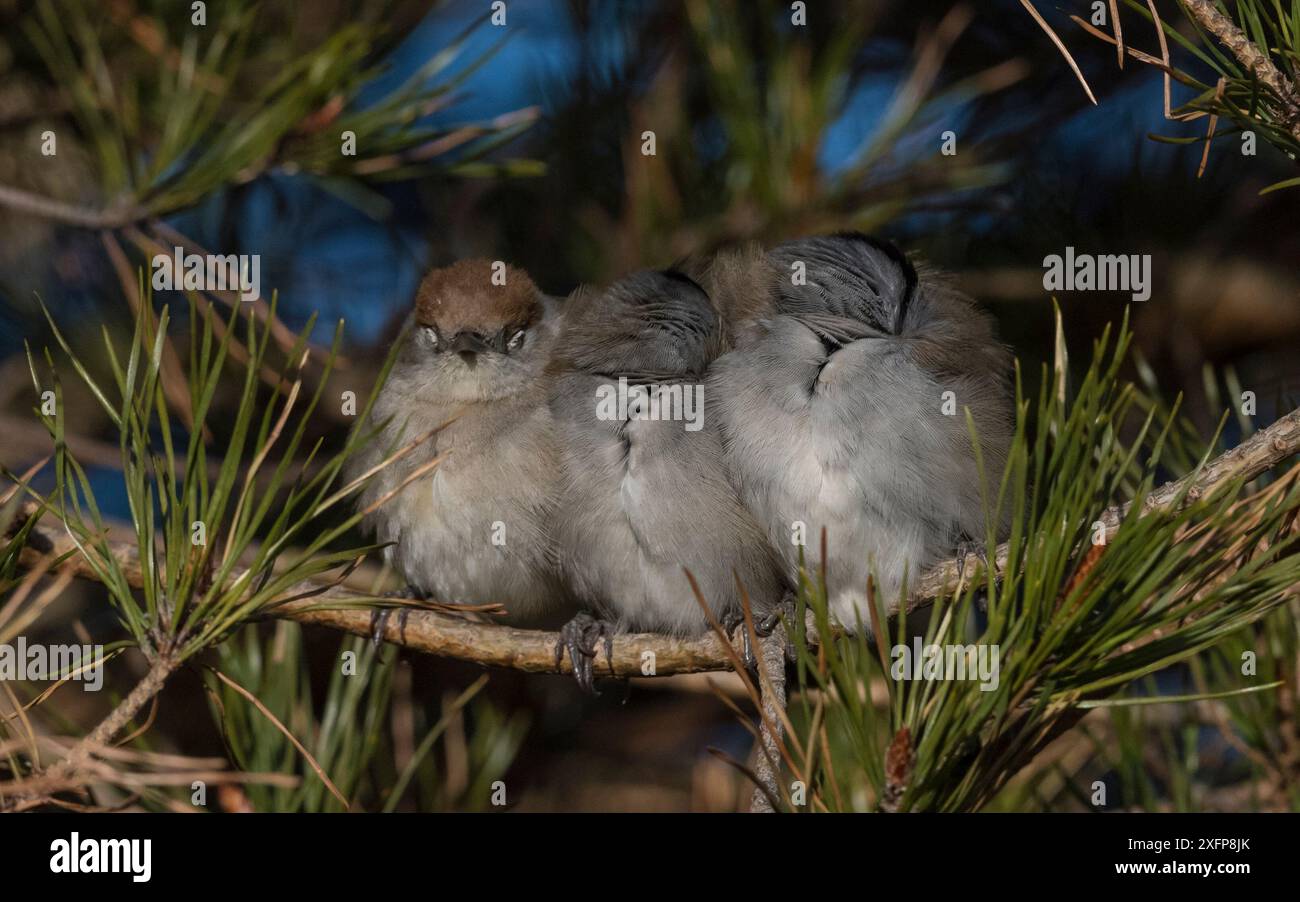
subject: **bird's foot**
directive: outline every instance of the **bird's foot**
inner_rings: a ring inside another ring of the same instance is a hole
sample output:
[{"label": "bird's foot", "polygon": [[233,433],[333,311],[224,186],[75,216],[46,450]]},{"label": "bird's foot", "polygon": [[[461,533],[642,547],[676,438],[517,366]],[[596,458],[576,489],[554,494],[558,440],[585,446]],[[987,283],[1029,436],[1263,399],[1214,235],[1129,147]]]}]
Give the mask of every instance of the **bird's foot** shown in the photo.
[{"label": "bird's foot", "polygon": [[607,621],[599,619],[586,612],[580,612],[562,627],[555,648],[555,661],[558,668],[567,649],[571,661],[573,673],[578,684],[587,694],[598,695],[594,683],[594,664],[597,653],[597,643],[603,641],[603,646],[612,677],[616,675],[613,666],[613,626]]},{"label": "bird's foot", "polygon": [[[973,556],[977,558],[980,566],[987,571],[990,565],[987,545],[983,542],[967,539],[963,539],[958,545],[957,549],[958,571],[958,588],[964,592],[968,556]],[[976,590],[975,599],[976,607],[981,611],[987,610],[987,593],[984,589],[980,588]]]},{"label": "bird's foot", "polygon": [[752,673],[756,671],[757,663],[749,631],[745,626],[745,619],[743,611],[735,610],[723,614],[720,621],[729,639],[739,626],[741,641],[741,658],[746,669]]},{"label": "bird's foot", "polygon": [[[754,618],[754,634],[759,639],[765,639],[771,636],[782,622],[792,622],[798,611],[793,593],[787,593],[775,607],[763,616]],[[755,674],[758,664],[750,631],[744,626],[745,620],[743,612],[735,611],[723,615],[721,622],[729,637],[740,627],[741,649],[742,660],[747,670]],[[784,649],[787,659],[793,663],[798,659],[788,628],[785,634]]]},{"label": "bird's foot", "polygon": [[966,575],[967,559],[972,556],[977,558],[981,566],[988,569],[989,561],[987,545],[983,542],[971,539],[963,539],[958,544],[956,551],[958,566],[958,584],[964,584]]},{"label": "bird's foot", "polygon": [[755,630],[759,637],[764,638],[771,636],[778,626],[784,622],[786,626],[784,637],[784,652],[787,660],[793,663],[797,662],[797,653],[792,640],[792,630],[790,626],[797,616],[797,602],[793,592],[787,592],[780,602],[766,615],[755,624]]},{"label": "bird's foot", "polygon": [[[387,625],[394,609],[390,607],[374,607],[371,613],[369,627],[369,634],[373,646],[377,648],[385,638]],[[426,597],[409,585],[404,588],[386,593],[384,597],[417,600],[421,600]],[[403,606],[398,609],[399,640],[404,644],[407,624],[411,608]]]}]

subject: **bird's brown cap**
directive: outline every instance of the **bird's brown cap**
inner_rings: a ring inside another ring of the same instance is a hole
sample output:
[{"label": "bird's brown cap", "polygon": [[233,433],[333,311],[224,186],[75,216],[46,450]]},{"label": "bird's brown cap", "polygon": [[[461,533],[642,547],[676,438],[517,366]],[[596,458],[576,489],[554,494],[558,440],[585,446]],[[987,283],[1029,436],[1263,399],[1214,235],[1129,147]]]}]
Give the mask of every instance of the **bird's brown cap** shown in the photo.
[{"label": "bird's brown cap", "polygon": [[[415,304],[415,318],[419,324],[436,326],[443,335],[453,335],[463,332],[491,334],[505,327],[524,327],[541,315],[541,307],[538,288],[525,271],[508,265],[504,266],[504,285],[493,282],[493,261],[482,259],[469,259],[427,272],[418,289]],[[499,275],[496,282],[503,281]]]}]

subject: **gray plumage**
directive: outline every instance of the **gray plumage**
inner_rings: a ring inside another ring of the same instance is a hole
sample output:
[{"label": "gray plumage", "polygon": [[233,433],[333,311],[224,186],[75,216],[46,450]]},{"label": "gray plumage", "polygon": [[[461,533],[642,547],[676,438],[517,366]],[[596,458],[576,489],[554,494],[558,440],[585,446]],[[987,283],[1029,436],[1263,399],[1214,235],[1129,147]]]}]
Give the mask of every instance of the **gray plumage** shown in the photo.
[{"label": "gray plumage", "polygon": [[[715,361],[709,384],[721,424],[729,475],[784,562],[787,579],[796,579],[801,549],[810,573],[819,564],[821,529],[826,528],[828,589],[832,614],[846,629],[870,623],[864,595],[870,563],[883,603],[893,612],[905,572],[911,581],[966,540],[983,540],[986,533],[980,478],[963,408],[970,407],[978,432],[985,474],[996,495],[1011,435],[1010,353],[996,340],[990,318],[931,272],[918,273],[895,247],[855,233],[787,242],[764,255],[756,251],[720,256],[704,278],[709,289],[731,313],[735,348]],[[944,413],[945,392],[952,391],[953,415]],[[795,543],[801,523],[805,546]]]},{"label": "gray plumage", "polygon": [[[561,438],[564,486],[555,528],[562,570],[579,600],[621,630],[654,631],[684,635],[702,632],[708,625],[683,571],[689,569],[715,616],[739,610],[738,575],[756,610],[767,610],[782,597],[777,563],[760,529],[742,505],[723,470],[716,414],[702,382],[721,342],[720,321],[705,292],[686,276],[671,271],[635,273],[602,292],[580,292],[570,299],[566,330],[556,348],[551,406]],[[598,404],[622,378],[632,385],[659,385],[685,393],[700,388],[704,405],[699,429],[691,431],[683,420],[603,417]]]},{"label": "gray plumage", "polygon": [[559,303],[539,292],[525,272],[507,268],[505,285],[493,284],[490,261],[464,261],[429,274],[422,284],[399,357],[373,408],[374,421],[390,423],[349,466],[353,477],[378,463],[392,450],[447,421],[456,419],[407,457],[389,466],[372,481],[359,500],[364,508],[400,484],[411,472],[437,455],[449,454],[433,473],[414,482],[364,520],[379,541],[395,543],[384,550],[388,560],[418,595],[449,603],[503,603],[514,625],[556,626],[575,611],[558,576],[551,529],[559,489],[558,448],[548,405],[544,369],[561,320]]}]

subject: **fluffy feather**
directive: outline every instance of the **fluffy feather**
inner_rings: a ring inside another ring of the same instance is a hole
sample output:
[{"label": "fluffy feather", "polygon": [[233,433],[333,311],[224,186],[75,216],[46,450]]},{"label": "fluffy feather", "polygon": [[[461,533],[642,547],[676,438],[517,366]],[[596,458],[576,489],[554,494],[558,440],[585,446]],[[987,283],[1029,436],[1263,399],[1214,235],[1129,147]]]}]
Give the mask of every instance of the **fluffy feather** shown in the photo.
[{"label": "fluffy feather", "polygon": [[[870,624],[864,592],[869,568],[890,611],[896,607],[905,572],[913,577],[952,552],[961,539],[982,539],[986,534],[979,473],[962,408],[970,407],[978,431],[985,472],[994,487],[1002,472],[1011,434],[1010,354],[995,338],[990,318],[932,272],[917,272],[893,246],[855,233],[793,241],[769,252],[767,272],[780,277],[756,289],[763,297],[748,304],[760,313],[739,328],[736,348],[715,361],[709,381],[721,425],[728,473],[784,563],[787,578],[796,579],[800,552],[815,566],[822,528],[827,529],[829,594],[832,613],[846,628]],[[955,393],[955,415],[943,413],[944,392]],[[800,262],[805,280],[796,285]]]},{"label": "fluffy feather", "polygon": [[556,529],[561,566],[578,599],[623,630],[650,630],[683,635],[701,633],[708,625],[683,571],[690,570],[715,615],[740,609],[739,578],[756,609],[765,610],[781,598],[778,566],[760,529],[741,504],[722,467],[720,436],[708,392],[704,391],[703,429],[689,432],[680,420],[602,419],[597,412],[597,392],[624,377],[632,384],[652,383],[688,391],[700,384],[721,340],[719,319],[702,288],[679,272],[638,272],[600,293],[587,292],[576,298],[564,336],[557,348],[551,406],[561,437],[564,482]]},{"label": "fluffy feather", "polygon": [[[396,543],[384,550],[388,560],[418,593],[449,603],[503,603],[515,625],[554,626],[566,620],[574,610],[559,578],[551,530],[559,490],[558,445],[549,409],[544,368],[559,329],[561,311],[557,302],[541,294],[525,272],[507,269],[505,286],[491,284],[490,261],[466,261],[429,273],[422,282],[397,361],[373,408],[376,423],[388,421],[376,439],[349,465],[353,476],[375,465],[394,449],[454,417],[454,421],[407,457],[384,469],[364,491],[359,504],[368,506],[437,454],[450,454],[433,473],[408,486],[364,521],[379,541]],[[486,335],[524,333],[519,347],[468,354],[449,350],[446,343],[465,331]]]}]

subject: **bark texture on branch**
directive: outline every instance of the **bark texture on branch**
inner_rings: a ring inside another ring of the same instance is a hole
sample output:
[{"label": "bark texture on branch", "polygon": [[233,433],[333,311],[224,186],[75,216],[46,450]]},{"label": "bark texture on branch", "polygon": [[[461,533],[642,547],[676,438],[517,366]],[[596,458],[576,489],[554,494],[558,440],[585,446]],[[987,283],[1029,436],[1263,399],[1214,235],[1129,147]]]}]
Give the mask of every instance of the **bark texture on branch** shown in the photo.
[{"label": "bark texture on branch", "polygon": [[[383,634],[388,641],[420,652],[535,673],[569,673],[572,669],[567,657],[556,664],[557,633],[513,628],[432,611],[412,610],[403,631],[397,617],[389,618]],[[1300,451],[1300,413],[1297,409],[1207,464],[1198,472],[1160,487],[1148,497],[1145,510],[1172,507],[1185,487],[1190,502],[1231,478],[1253,479]],[[717,635],[709,634],[689,640],[653,634],[625,634],[614,637],[612,663],[600,648],[595,664],[597,674],[622,678],[731,670],[730,657]],[[338,586],[321,591],[320,584],[308,583],[291,588],[285,598],[315,591],[314,597],[289,602],[269,610],[267,615],[365,636],[370,634],[370,609],[320,606],[364,603],[369,596]],[[934,599],[950,593],[959,586],[959,560],[950,560],[934,568],[920,580],[907,605],[908,612],[933,604]],[[74,548],[57,523],[36,524],[20,560],[24,566],[33,567],[53,549],[58,554]],[[139,586],[141,577],[135,546],[116,542],[112,547],[133,585]],[[1129,508],[1125,505],[1106,510],[1099,518],[1106,523],[1108,536],[1114,533]],[[989,555],[989,563],[1000,574],[1006,566],[1007,548],[1004,544]],[[80,578],[97,579],[93,570],[75,550],[72,561]],[[983,564],[973,553],[965,558],[967,577]]]},{"label": "bark texture on branch", "polygon": [[[554,657],[558,633],[514,628],[434,611],[411,610],[404,629],[396,616],[388,618],[383,634],[387,641],[421,652],[528,672],[547,673],[571,673],[571,664],[567,656],[557,665]],[[615,638],[613,668],[600,647],[595,664],[597,675],[625,677],[667,675],[731,669],[720,639],[711,634],[689,640],[653,634],[623,634]],[[367,604],[371,597],[342,586],[322,590],[322,585],[306,581],[284,592],[285,598],[314,592],[312,597],[283,603],[267,611],[268,616],[332,628],[361,636],[371,636],[371,608],[338,606]],[[49,554],[73,553],[70,562],[79,578],[97,580],[97,575],[56,523],[40,522],[32,529],[27,547],[21,553],[20,564],[32,568]],[[143,585],[136,546],[125,542],[111,542],[110,547],[133,588]]]},{"label": "bark texture on branch", "polygon": [[148,703],[156,696],[177,666],[177,662],[168,655],[153,661],[147,674],[111,712],[61,759],[19,784],[18,790],[0,800],[0,812],[22,810],[42,804],[50,794],[84,783],[80,773],[87,768],[96,751],[107,747],[141,710]]},{"label": "bark texture on branch", "polygon": [[758,662],[766,678],[761,681],[761,697],[764,710],[760,722],[760,731],[755,772],[759,782],[752,794],[749,811],[753,813],[775,813],[772,800],[782,798],[778,782],[780,775],[782,717],[787,703],[785,645],[787,640],[784,628],[779,623],[769,636],[759,639]]},{"label": "bark texture on branch", "polygon": [[[1198,471],[1153,490],[1145,501],[1144,512],[1172,507],[1183,490],[1187,489],[1186,500],[1191,503],[1205,496],[1210,490],[1235,477],[1248,481],[1257,477],[1300,451],[1300,410],[1295,410],[1211,461]],[[937,597],[952,593],[958,587],[963,565],[962,559],[953,559],[937,566],[924,575],[906,604],[908,612],[928,606]],[[1106,539],[1112,538],[1131,506],[1124,504],[1105,510],[1098,519],[1106,525]],[[1009,548],[1005,543],[989,554],[988,563],[1000,574],[1005,570]],[[983,564],[977,554],[968,554],[963,561],[967,576]]]},{"label": "bark texture on branch", "polygon": [[1210,0],[1182,0],[1189,15],[1205,30],[1214,36],[1256,79],[1276,96],[1284,107],[1281,111],[1284,124],[1294,137],[1300,140],[1300,86],[1289,80],[1277,67],[1267,52],[1254,44],[1231,19],[1223,15]]},{"label": "bark texture on branch", "polygon": [[147,211],[136,205],[120,206],[103,209],[92,209],[46,197],[8,186],[0,185],[0,206],[49,220],[90,229],[118,228],[139,221],[148,215]]}]

